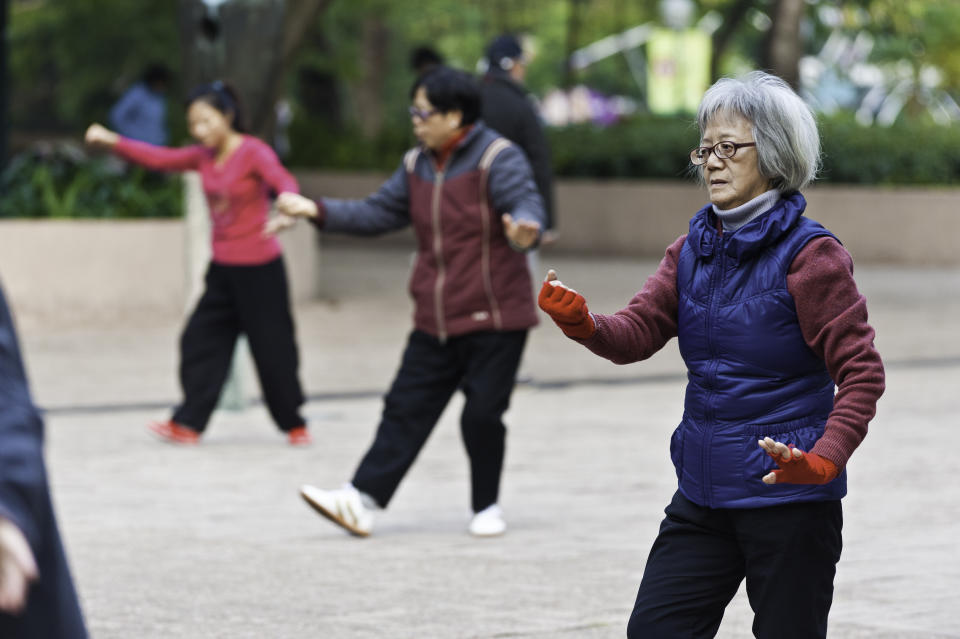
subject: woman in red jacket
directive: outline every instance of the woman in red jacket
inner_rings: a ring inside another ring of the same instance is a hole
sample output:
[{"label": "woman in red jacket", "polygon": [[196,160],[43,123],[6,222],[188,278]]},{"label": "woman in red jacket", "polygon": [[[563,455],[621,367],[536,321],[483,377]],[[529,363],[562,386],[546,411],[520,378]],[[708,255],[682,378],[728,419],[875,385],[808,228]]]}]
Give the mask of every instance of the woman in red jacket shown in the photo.
[{"label": "woman in red jacket", "polygon": [[408,287],[414,302],[414,324],[398,371],[387,397],[374,441],[358,466],[350,483],[340,489],[324,490],[308,484],[301,487],[302,498],[318,512],[357,537],[371,534],[375,512],[386,508],[454,394],[460,389],[466,398],[461,414],[461,432],[470,463],[472,517],[468,531],[481,537],[503,534],[507,527],[498,502],[507,431],[502,417],[508,408],[528,331],[538,322],[525,253],[537,244],[544,221],[543,204],[524,153],[481,122],[479,87],[467,73],[440,66],[416,79],[411,91],[410,122],[420,145],[408,152],[393,175],[371,196],[358,200],[323,198],[317,201],[289,193],[278,198],[277,209],[289,215],[308,217],[325,232],[374,235],[412,226],[419,244]]},{"label": "woman in red jacket", "polygon": [[205,289],[181,336],[180,380],[185,398],[168,421],[152,423],[148,429],[168,442],[196,444],[210,419],[226,380],[237,339],[241,333],[247,335],[265,400],[271,415],[292,445],[309,444],[310,437],[298,408],[304,402],[297,371],[299,363],[285,269],[278,240],[266,229],[271,193],[298,192],[298,184],[266,144],[244,132],[239,102],[232,88],[219,81],[193,89],[186,102],[189,133],[199,144],[178,148],[157,146],[126,138],[95,123],[87,129],[85,139],[89,145],[108,149],[127,160],[156,171],[199,171],[210,212],[212,227],[212,259],[205,277]]}]

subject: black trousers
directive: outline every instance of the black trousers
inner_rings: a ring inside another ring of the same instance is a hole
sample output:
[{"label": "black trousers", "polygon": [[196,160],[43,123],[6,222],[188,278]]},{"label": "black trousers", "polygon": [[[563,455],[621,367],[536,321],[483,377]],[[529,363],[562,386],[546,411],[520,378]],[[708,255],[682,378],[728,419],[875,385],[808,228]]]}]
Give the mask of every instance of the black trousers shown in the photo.
[{"label": "black trousers", "polygon": [[828,613],[832,602],[834,570],[842,549],[842,511],[840,501],[803,502],[755,509],[712,509],[698,506],[677,492],[665,511],[666,515],[650,553],[627,631],[629,639],[670,639],[715,637],[726,606],[736,593],[741,581],[746,578],[747,594],[754,613],[753,634],[760,638],[790,638],[807,639],[826,637]]},{"label": "black trousers", "polygon": [[272,261],[261,265],[239,266],[211,263],[205,277],[205,289],[182,334],[180,341],[180,380],[184,396],[183,403],[174,411],[173,420],[195,430],[203,432],[215,408],[228,375],[237,339],[241,333],[247,336],[265,402],[272,417],[282,432],[306,424],[298,409],[304,400],[298,377],[299,363],[285,267],[281,256]]},{"label": "black trousers", "polygon": [[482,332],[449,338],[445,343],[426,333],[414,330],[409,337],[400,368],[386,397],[381,421],[372,445],[360,463],[352,482],[355,487],[372,496],[383,508],[387,505],[402,479],[412,464],[457,388],[462,388],[466,400],[461,417],[461,434],[471,465],[472,508],[477,512],[496,502],[504,459],[506,430],[501,418],[508,407],[528,331]]}]

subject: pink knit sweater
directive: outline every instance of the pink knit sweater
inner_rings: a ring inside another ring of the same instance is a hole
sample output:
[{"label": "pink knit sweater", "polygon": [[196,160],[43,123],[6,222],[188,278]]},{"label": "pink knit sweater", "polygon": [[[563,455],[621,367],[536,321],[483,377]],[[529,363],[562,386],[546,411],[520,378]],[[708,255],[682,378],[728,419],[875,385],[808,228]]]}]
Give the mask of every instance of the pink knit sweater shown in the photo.
[{"label": "pink knit sweater", "polygon": [[282,166],[271,148],[257,138],[244,135],[244,141],[221,163],[216,163],[213,150],[200,145],[173,148],[158,146],[121,137],[113,151],[128,160],[153,170],[168,171],[197,170],[200,174],[211,217],[213,261],[221,264],[234,265],[254,265],[269,262],[281,254],[281,248],[277,238],[263,236],[263,228],[268,219],[270,190],[277,194],[285,191],[298,192],[298,184],[291,174]]}]

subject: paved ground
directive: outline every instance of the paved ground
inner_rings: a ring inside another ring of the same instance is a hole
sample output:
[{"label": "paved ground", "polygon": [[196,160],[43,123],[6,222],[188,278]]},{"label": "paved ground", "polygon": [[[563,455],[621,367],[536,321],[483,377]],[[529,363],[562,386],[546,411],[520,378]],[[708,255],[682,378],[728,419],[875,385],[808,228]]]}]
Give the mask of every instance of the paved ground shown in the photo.
[{"label": "paved ground", "polygon": [[[218,413],[202,446],[188,450],[155,443],[143,431],[147,420],[166,416],[166,406],[176,399],[175,348],[179,317],[132,317],[107,327],[19,319],[36,398],[48,411],[48,457],[59,516],[91,631],[100,638],[325,637],[335,638],[622,637],[649,547],[675,484],[666,447],[680,414],[684,379],[675,344],[644,364],[618,368],[585,352],[547,324],[533,333],[522,372],[530,381],[518,387],[508,419],[511,429],[502,501],[510,528],[503,538],[477,541],[466,534],[468,486],[456,419],[459,400],[451,406],[371,538],[360,541],[343,534],[300,503],[296,489],[304,481],[331,488],[346,481],[373,434],[383,393],[395,370],[410,318],[404,289],[409,254],[374,243],[330,245],[325,254],[326,300],[296,309],[305,385],[312,399],[305,408],[318,443],[306,451],[287,448],[260,405]],[[836,581],[831,637],[872,639],[960,637],[959,494],[951,451],[960,446],[957,411],[960,382],[960,272],[864,267],[857,268],[888,370],[888,389],[867,439],[851,462],[844,551]],[[654,262],[545,256],[540,260],[585,294],[593,310],[609,312],[620,308],[655,267]],[[719,637],[749,637],[751,614],[742,591],[728,609]]]}]

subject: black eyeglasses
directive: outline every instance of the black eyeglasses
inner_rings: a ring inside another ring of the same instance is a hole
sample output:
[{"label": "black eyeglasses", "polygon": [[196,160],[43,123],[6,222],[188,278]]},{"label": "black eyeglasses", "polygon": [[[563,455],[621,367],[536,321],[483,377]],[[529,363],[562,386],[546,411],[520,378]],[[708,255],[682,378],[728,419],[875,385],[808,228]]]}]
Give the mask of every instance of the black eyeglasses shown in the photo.
[{"label": "black eyeglasses", "polygon": [[409,115],[413,118],[417,118],[421,120],[426,120],[431,116],[439,112],[437,109],[425,110],[412,106],[408,108]]},{"label": "black eyeglasses", "polygon": [[746,147],[756,146],[756,142],[738,143],[727,141],[721,141],[712,146],[703,146],[693,149],[690,153],[690,159],[693,165],[702,165],[706,163],[711,152],[721,159],[729,159],[735,156],[736,152],[739,148]]}]

